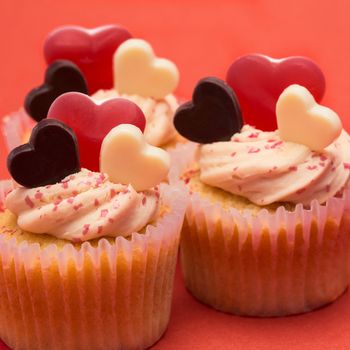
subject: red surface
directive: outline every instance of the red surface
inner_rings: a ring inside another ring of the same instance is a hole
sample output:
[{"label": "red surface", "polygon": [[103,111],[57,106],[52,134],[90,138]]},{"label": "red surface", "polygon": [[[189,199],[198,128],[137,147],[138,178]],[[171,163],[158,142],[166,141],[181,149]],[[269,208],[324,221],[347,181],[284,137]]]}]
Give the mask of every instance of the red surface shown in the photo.
[{"label": "red surface", "polygon": [[[350,27],[349,23],[350,3],[343,0],[324,1],[296,0],[290,2],[277,0],[256,0],[186,1],[184,5],[179,5],[179,1],[167,2],[163,0],[145,1],[86,0],[78,2],[70,0],[51,1],[47,0],[28,1],[0,0],[0,38],[2,55],[0,61],[0,116],[19,108],[27,91],[42,81],[44,70],[42,46],[46,34],[56,26],[64,24],[77,24],[91,27],[107,23],[119,23],[127,27],[134,36],[144,38],[152,43],[158,55],[171,58],[178,66],[181,73],[181,82],[177,93],[188,98],[197,80],[203,76],[214,75],[224,78],[227,69],[235,57],[246,53],[259,52],[276,57],[291,55],[307,55],[318,63],[326,75],[327,87],[324,102],[339,113],[346,127],[350,130],[350,105],[349,101],[350,83]],[[241,318],[219,313],[195,301],[185,290],[178,270],[176,284],[173,311],[169,328],[165,336],[154,348],[159,349],[238,349],[251,350],[300,349],[335,350],[350,349],[350,292],[332,305],[305,315],[275,319]],[[5,177],[3,144],[0,140],[0,177]]]}]

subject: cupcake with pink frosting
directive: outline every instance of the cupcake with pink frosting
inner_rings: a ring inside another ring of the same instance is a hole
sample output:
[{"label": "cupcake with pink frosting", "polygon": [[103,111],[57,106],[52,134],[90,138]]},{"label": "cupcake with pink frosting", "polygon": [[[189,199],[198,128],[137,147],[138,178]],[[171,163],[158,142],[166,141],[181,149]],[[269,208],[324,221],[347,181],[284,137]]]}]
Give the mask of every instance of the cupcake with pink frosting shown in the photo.
[{"label": "cupcake with pink frosting", "polygon": [[[7,165],[13,181],[0,182],[0,237],[1,295],[0,338],[12,349],[120,349],[145,349],[155,343],[165,331],[169,321],[174,276],[181,228],[187,201],[181,189],[161,183],[167,174],[170,163],[168,152],[148,144],[143,133],[146,118],[131,101],[119,100],[125,112],[128,105],[133,113],[133,124],[120,123],[107,132],[98,148],[100,156],[100,171],[92,171],[82,167],[79,150],[81,136],[59,119],[44,119],[34,127],[29,142],[12,150],[8,157]],[[97,133],[92,133],[89,140],[85,139],[85,147],[96,147]]]},{"label": "cupcake with pink frosting", "polygon": [[330,109],[317,104],[309,91],[300,85],[291,85],[282,92],[276,104],[277,131],[264,131],[243,123],[239,103],[232,89],[222,81],[215,78],[204,78],[197,84],[192,101],[181,106],[175,116],[175,125],[179,133],[198,144],[181,145],[171,155],[176,160],[170,175],[171,183],[184,182],[191,194],[181,238],[181,263],[187,288],[199,300],[221,311],[242,315],[259,316],[280,316],[307,312],[332,302],[344,293],[350,282],[349,258],[350,248],[350,138],[336,113]]}]

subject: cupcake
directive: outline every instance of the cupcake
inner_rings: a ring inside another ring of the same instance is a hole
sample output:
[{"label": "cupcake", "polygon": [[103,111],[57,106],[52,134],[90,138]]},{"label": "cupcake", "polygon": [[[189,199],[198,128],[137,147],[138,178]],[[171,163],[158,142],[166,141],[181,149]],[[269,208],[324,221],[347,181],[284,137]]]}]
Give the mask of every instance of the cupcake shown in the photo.
[{"label": "cupcake", "polygon": [[344,293],[349,284],[350,214],[349,174],[350,166],[350,136],[342,129],[340,120],[335,112],[316,103],[313,96],[306,88],[299,85],[288,86],[279,96],[276,107],[277,131],[264,131],[243,123],[238,100],[228,85],[216,78],[205,78],[200,81],[194,90],[193,101],[181,106],[174,117],[175,125],[179,133],[196,143],[179,146],[172,154],[175,164],[170,174],[170,183],[185,183],[190,194],[190,203],[187,210],[180,243],[181,263],[185,284],[194,297],[218,310],[239,315],[258,316],[281,316],[307,312],[332,302]]},{"label": "cupcake", "polygon": [[[130,39],[131,35],[124,28],[110,25],[90,30],[75,26],[60,27],[48,35],[44,47],[44,53],[48,65],[45,76],[44,84],[34,89],[26,96],[24,105],[25,111],[21,110],[9,118],[5,118],[2,126],[2,130],[10,150],[14,147],[28,140],[32,126],[47,116],[50,106],[57,97],[67,92],[74,91],[91,95],[95,103],[101,103],[112,98],[125,98],[137,104],[145,114],[147,122],[145,133],[147,142],[155,146],[159,146],[166,149],[183,140],[177,133],[173,125],[173,117],[178,105],[177,99],[172,93],[178,84],[179,76],[177,67],[170,60],[156,58],[150,44],[140,39]],[[30,121],[30,117],[36,122]],[[89,60],[85,59],[88,54]]]},{"label": "cupcake", "polygon": [[155,343],[165,331],[169,320],[173,285],[180,231],[186,204],[185,198],[179,189],[161,183],[169,166],[169,157],[166,151],[147,144],[141,131],[136,125],[120,124],[109,131],[103,140],[100,155],[100,173],[82,168],[79,159],[78,142],[73,130],[59,120],[46,119],[39,122],[34,128],[28,144],[15,148],[8,157],[8,168],[16,183],[0,182],[0,277],[1,281],[0,290],[0,337],[12,349],[144,349]]}]

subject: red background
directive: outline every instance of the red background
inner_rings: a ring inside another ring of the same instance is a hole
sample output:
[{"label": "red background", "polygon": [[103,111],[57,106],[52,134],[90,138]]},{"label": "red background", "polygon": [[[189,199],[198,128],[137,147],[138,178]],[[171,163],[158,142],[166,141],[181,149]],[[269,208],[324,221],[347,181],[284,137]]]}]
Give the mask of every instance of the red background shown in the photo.
[{"label": "red background", "polygon": [[[151,42],[158,55],[172,59],[178,66],[181,73],[181,81],[177,92],[179,96],[190,97],[193,87],[199,78],[209,75],[215,75],[223,78],[230,63],[239,55],[258,51],[275,57],[284,57],[290,55],[307,55],[318,63],[326,75],[327,87],[324,103],[339,113],[346,128],[350,129],[350,26],[349,21],[350,1],[294,0],[289,2],[278,0],[249,0],[185,1],[172,1],[128,0],[123,2],[114,0],[87,0],[83,1],[65,0],[56,1],[46,0],[0,0],[0,116],[17,109],[22,105],[25,94],[42,81],[45,67],[42,52],[42,45],[46,34],[58,25],[73,24],[92,27],[108,23],[118,23],[127,27],[135,37],[141,37]],[[267,319],[242,318],[219,313],[195,301],[185,289],[178,269],[176,278],[175,293],[172,316],[168,331],[154,349],[270,349],[350,349],[350,292],[336,302],[320,310],[304,315],[283,318]],[[0,178],[5,178],[5,154],[3,142],[0,137]]]}]

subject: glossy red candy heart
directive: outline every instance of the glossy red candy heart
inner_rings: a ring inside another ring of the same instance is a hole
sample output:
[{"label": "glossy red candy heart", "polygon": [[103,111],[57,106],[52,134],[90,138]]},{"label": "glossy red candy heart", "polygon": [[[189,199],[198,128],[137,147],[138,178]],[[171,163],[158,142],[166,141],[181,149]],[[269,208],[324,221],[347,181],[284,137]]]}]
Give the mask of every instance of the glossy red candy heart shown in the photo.
[{"label": "glossy red candy heart", "polygon": [[108,100],[100,104],[96,104],[89,96],[75,92],[69,92],[58,97],[51,106],[48,113],[48,118],[60,120],[74,130],[78,140],[81,167],[94,171],[99,171],[99,160],[101,144],[104,138],[112,128],[120,124],[132,124],[144,131],[146,121],[142,110],[134,103],[125,99],[117,98]]},{"label": "glossy red candy heart", "polygon": [[126,29],[116,25],[107,25],[92,29],[88,29],[78,26],[67,26],[59,27],[48,35],[44,45],[44,53],[47,63],[50,64],[54,61],[60,59],[70,60],[76,64],[82,71],[87,81],[90,95],[99,89],[110,89],[113,85],[113,65],[112,61],[114,53],[121,43],[132,37]]},{"label": "glossy red candy heart", "polygon": [[245,124],[249,124],[263,130],[277,130],[277,125],[275,107],[279,96],[285,88],[292,84],[298,84],[307,88],[313,95],[317,102],[321,100],[325,91],[325,78],[320,68],[311,60],[307,58],[299,56],[294,56],[281,59],[275,59],[259,54],[253,54],[239,57],[230,67],[227,73],[226,80],[238,97],[242,111]]}]

